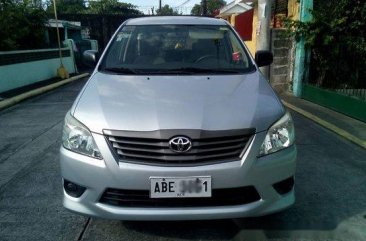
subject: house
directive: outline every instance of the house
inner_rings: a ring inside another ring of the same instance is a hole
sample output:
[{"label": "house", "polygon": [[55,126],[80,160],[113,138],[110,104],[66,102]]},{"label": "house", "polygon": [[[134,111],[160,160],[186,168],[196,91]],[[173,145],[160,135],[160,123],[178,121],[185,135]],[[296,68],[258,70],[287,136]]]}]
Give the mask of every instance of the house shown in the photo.
[{"label": "house", "polygon": [[252,46],[253,38],[253,23],[255,20],[253,19],[254,15],[254,11],[256,11],[253,7],[252,2],[246,3],[240,0],[236,0],[229,3],[221,9],[219,13],[216,17],[224,19],[228,21],[236,30],[239,34],[243,41],[244,40],[250,51],[250,52],[254,53],[255,51],[253,44]]},{"label": "house", "polygon": [[[269,77],[271,85],[279,92],[287,91],[291,88],[293,72],[293,62],[295,50],[294,42],[292,40],[283,37],[286,30],[283,27],[283,19],[286,18],[299,19],[299,4],[298,0],[273,0],[271,9],[272,13],[271,26],[271,40],[270,49],[274,55],[274,61],[269,70]],[[253,56],[257,50],[257,36],[259,35],[260,29],[258,14],[258,1],[254,0],[236,0],[229,3],[221,9],[217,17],[225,19],[231,23],[237,31]]]},{"label": "house", "polygon": [[[236,0],[229,3],[220,10],[220,13],[216,17],[222,18],[226,20],[232,24],[245,42],[251,53],[254,55],[256,48],[256,37],[258,33],[258,14],[257,1],[253,0]],[[283,23],[282,18],[289,17],[293,19],[299,19],[299,0],[273,0],[272,7],[273,16],[272,21],[272,28],[279,29],[283,27]]]}]

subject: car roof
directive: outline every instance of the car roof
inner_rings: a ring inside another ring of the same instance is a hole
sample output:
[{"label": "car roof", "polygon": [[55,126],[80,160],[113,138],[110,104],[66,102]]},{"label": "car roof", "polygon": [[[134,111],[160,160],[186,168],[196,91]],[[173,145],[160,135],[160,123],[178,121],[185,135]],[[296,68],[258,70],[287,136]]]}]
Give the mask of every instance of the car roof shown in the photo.
[{"label": "car roof", "polygon": [[225,20],[207,17],[191,16],[152,16],[150,17],[145,17],[135,18],[127,20],[126,25],[164,25],[168,24],[195,25],[227,25],[226,21]]}]

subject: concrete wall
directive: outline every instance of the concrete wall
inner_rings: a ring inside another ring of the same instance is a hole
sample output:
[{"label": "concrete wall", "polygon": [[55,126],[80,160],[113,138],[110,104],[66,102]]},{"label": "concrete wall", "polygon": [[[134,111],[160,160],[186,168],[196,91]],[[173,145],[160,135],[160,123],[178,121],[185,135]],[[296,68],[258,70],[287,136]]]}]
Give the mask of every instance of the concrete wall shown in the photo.
[{"label": "concrete wall", "polygon": [[299,20],[300,12],[300,1],[298,0],[289,0],[288,3],[288,18],[292,19],[293,20]]},{"label": "concrete wall", "polygon": [[[40,50],[10,51],[0,52],[0,93],[21,87],[52,78],[57,76],[57,70],[60,66],[60,61],[58,57],[58,49],[44,49]],[[69,73],[76,73],[74,59],[70,48],[62,48],[63,56],[63,64]]]},{"label": "concrete wall", "polygon": [[281,29],[271,29],[271,36],[272,40],[271,45],[271,50],[274,56],[274,60],[270,68],[270,82],[273,87],[276,91],[280,93],[289,90],[291,86],[292,73],[293,65],[294,43],[291,38],[286,37],[285,32],[287,30]]}]

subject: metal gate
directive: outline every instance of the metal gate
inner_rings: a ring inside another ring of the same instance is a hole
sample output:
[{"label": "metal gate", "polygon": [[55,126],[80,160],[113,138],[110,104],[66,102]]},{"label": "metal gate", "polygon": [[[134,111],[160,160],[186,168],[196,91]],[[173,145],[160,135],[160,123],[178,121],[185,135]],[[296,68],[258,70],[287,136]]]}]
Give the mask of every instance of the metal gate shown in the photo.
[{"label": "metal gate", "polygon": [[366,102],[366,78],[365,57],[360,55],[360,53],[354,49],[350,49],[349,45],[343,44],[338,44],[335,46],[331,46],[328,52],[328,55],[324,54],[328,51],[325,49],[320,50],[324,53],[318,54],[316,51],[312,51],[310,60],[308,84],[324,89],[333,91],[337,93],[353,97]]},{"label": "metal gate", "polygon": [[82,27],[86,27],[89,28],[90,36],[91,39],[96,39],[99,45],[100,51],[103,51],[109,40],[118,27],[126,20],[130,18],[140,17],[136,15],[130,15],[120,14],[122,15],[114,14],[60,14],[59,18],[63,20],[76,21],[81,22]]}]

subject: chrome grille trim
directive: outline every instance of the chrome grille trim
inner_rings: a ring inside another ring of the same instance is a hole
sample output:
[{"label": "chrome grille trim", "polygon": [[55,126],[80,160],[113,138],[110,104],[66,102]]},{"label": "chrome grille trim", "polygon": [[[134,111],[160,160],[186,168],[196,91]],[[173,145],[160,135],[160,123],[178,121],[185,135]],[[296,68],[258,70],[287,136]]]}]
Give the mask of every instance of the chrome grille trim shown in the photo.
[{"label": "chrome grille trim", "polygon": [[[218,131],[194,130],[163,130],[147,132],[141,132],[104,130],[105,137],[114,155],[119,162],[125,162],[152,165],[176,166],[187,165],[206,165],[221,162],[235,161],[239,160],[241,154],[255,133],[255,128],[245,129]],[[173,152],[169,147],[169,140],[176,136],[186,136],[192,140],[192,148],[188,152],[182,153]]]}]

